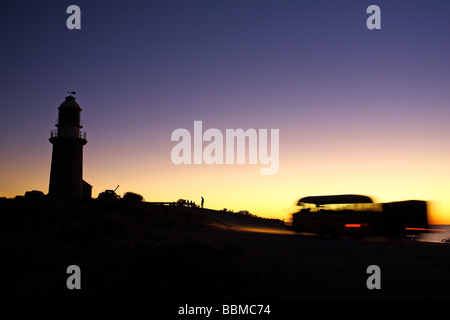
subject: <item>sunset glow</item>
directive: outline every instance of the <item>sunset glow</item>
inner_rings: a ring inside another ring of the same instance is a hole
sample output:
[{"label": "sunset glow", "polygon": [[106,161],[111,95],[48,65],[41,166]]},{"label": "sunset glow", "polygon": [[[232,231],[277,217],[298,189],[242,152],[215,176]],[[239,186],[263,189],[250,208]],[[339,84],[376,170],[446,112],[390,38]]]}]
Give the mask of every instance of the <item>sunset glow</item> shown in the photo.
[{"label": "sunset glow", "polygon": [[[146,201],[175,201],[181,198],[199,203],[203,195],[206,209],[248,210],[258,216],[288,220],[295,209],[296,201],[303,196],[337,194],[360,194],[372,197],[376,203],[414,199],[428,201],[429,224],[450,224],[450,88],[449,2],[443,1],[421,1],[413,5],[406,1],[376,1],[383,10],[381,30],[366,29],[368,1],[216,1],[139,2],[134,7],[123,0],[103,5],[90,1],[78,1],[83,17],[81,30],[67,30],[65,3],[38,2],[25,5],[15,4],[2,10],[2,45],[0,164],[0,196],[13,197],[29,190],[48,191],[52,146],[48,140],[55,125],[57,110],[69,90],[76,90],[88,143],[84,148],[83,178],[93,186],[93,196],[120,185],[117,191],[121,196],[128,191],[141,194]],[[279,171],[273,175],[260,175],[261,164],[175,164],[171,161],[172,133],[177,128],[193,128],[194,121],[202,121],[204,129],[279,129]]]}]

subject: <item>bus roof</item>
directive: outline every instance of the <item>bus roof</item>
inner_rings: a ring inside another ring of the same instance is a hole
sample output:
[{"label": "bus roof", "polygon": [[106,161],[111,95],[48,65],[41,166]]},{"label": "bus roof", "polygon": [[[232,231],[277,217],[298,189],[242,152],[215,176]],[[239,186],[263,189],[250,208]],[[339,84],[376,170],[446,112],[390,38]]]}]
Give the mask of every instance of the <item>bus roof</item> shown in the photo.
[{"label": "bus roof", "polygon": [[350,194],[344,195],[338,195],[316,196],[310,196],[299,199],[297,205],[300,205],[302,203],[306,203],[319,205],[330,204],[336,204],[359,203],[373,203],[372,199],[366,196]]}]

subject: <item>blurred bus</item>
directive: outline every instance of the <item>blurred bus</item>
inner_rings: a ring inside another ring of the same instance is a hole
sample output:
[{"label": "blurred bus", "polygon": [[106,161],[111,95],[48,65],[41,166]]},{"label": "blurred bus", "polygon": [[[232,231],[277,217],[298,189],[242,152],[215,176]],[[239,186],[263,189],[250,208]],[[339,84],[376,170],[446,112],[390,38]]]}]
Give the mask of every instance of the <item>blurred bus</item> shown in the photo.
[{"label": "blurred bus", "polygon": [[428,231],[427,212],[427,205],[426,201],[413,200],[384,203],[374,203],[370,197],[359,195],[348,194],[346,195],[312,196],[302,198],[298,200],[299,211],[293,214],[292,219],[292,227],[295,231],[300,232],[335,235],[364,236],[376,236],[399,237],[410,235],[415,235]]}]

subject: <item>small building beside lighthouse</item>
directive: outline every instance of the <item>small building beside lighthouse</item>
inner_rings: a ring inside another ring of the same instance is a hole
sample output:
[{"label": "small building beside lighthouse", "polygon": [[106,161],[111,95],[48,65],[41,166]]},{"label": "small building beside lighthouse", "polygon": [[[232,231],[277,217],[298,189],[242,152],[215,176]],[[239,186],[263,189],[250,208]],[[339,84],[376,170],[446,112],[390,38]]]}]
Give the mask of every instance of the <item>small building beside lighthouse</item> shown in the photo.
[{"label": "small building beside lighthouse", "polygon": [[81,108],[72,94],[76,92],[72,92],[66,97],[64,102],[58,107],[58,116],[56,129],[52,130],[49,141],[53,145],[50,176],[49,191],[48,196],[52,198],[91,198],[92,190],[92,186],[83,180],[83,148],[87,141],[85,132],[81,131]]}]

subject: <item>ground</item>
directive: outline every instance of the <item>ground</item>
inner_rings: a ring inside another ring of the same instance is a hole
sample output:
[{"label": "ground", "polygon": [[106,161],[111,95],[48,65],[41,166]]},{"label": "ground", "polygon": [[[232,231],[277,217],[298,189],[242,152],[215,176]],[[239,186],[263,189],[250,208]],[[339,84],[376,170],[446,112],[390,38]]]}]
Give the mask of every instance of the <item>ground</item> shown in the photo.
[{"label": "ground", "polygon": [[[450,246],[446,244],[431,244],[407,241],[372,241],[299,235],[288,230],[281,221],[257,218],[205,209],[155,205],[121,201],[86,201],[58,202],[46,200],[0,199],[1,224],[0,229],[1,271],[2,279],[1,294],[2,298],[63,299],[97,299],[110,298],[168,300],[213,300],[217,301],[247,299],[279,300],[378,299],[450,299]],[[81,270],[82,290],[67,290],[66,283],[68,276],[66,270],[69,265],[78,265]],[[371,265],[378,265],[381,271],[381,289],[369,290],[366,285],[367,269]],[[253,232],[264,228],[272,232]]]}]

